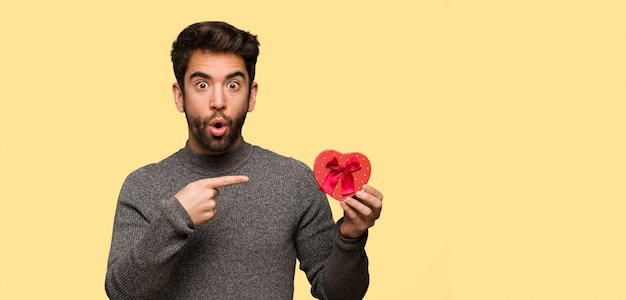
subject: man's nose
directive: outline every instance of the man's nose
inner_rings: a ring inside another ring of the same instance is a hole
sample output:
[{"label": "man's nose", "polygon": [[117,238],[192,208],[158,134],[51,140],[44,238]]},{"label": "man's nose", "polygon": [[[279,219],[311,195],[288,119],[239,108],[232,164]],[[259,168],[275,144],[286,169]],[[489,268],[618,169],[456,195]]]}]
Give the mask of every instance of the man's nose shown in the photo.
[{"label": "man's nose", "polygon": [[211,109],[214,110],[220,111],[226,108],[226,98],[224,93],[222,90],[218,89],[213,96],[211,101],[210,104]]}]

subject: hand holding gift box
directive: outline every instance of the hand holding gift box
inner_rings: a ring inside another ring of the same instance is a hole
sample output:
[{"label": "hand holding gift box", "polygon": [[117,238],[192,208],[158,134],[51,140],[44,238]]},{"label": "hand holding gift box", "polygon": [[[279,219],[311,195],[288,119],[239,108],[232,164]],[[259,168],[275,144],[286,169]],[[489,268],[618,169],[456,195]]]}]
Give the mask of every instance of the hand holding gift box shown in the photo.
[{"label": "hand holding gift box", "polygon": [[371,173],[371,165],[367,157],[361,153],[355,152],[343,154],[334,150],[325,150],[318,155],[314,163],[314,173],[321,190],[339,201],[344,213],[339,231],[342,236],[348,238],[362,238],[369,228],[372,227],[381,214],[383,194],[375,188],[367,184]]}]

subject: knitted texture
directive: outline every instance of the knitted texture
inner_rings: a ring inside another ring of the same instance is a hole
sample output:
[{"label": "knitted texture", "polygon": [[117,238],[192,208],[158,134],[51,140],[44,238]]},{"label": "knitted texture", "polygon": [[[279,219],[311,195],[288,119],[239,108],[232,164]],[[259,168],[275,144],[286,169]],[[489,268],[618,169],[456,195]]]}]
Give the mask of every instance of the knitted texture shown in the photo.
[{"label": "knitted texture", "polygon": [[[232,152],[218,156],[198,155],[187,146],[160,162],[143,167],[133,172],[126,178],[119,195],[105,284],[107,295],[112,299],[292,299],[296,258],[310,283],[312,296],[322,299],[362,299],[369,284],[367,255],[364,250],[367,234],[357,239],[348,239],[341,237],[338,230],[341,220],[334,224],[327,198],[320,190],[309,167],[298,161],[244,142]],[[192,220],[173,195],[189,183],[200,179],[227,175],[248,175],[250,182],[220,188],[215,218],[195,228]]]}]

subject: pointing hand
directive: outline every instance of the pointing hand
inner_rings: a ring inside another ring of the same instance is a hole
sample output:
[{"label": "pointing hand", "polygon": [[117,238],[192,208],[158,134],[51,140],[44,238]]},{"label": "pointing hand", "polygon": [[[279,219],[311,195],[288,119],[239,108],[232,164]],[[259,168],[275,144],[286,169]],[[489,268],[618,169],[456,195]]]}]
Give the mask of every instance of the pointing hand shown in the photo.
[{"label": "pointing hand", "polygon": [[249,181],[248,176],[222,176],[224,177],[209,178],[198,180],[190,183],[178,192],[175,194],[175,198],[179,201],[192,219],[194,226],[197,226],[207,222],[212,219],[213,219],[216,213],[216,198],[219,194],[219,188],[231,185],[244,183]]}]

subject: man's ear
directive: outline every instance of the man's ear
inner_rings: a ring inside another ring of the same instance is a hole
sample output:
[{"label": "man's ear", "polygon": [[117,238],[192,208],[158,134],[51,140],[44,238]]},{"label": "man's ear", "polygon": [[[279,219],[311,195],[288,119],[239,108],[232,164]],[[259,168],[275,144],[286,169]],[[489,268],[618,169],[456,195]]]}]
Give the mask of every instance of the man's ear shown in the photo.
[{"label": "man's ear", "polygon": [[176,81],[172,86],[173,97],[174,97],[176,107],[178,111],[182,113],[185,112],[184,105],[184,97],[183,92],[180,86]]},{"label": "man's ear", "polygon": [[256,102],[256,97],[258,90],[258,84],[257,82],[253,82],[250,90],[250,94],[248,106],[248,112],[252,112],[254,109]]}]

